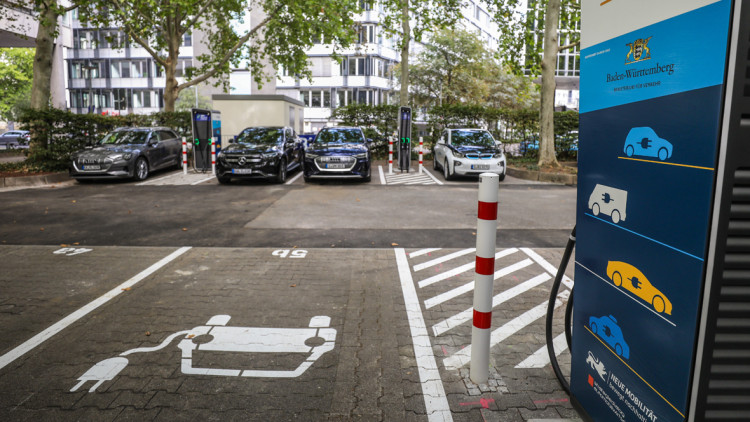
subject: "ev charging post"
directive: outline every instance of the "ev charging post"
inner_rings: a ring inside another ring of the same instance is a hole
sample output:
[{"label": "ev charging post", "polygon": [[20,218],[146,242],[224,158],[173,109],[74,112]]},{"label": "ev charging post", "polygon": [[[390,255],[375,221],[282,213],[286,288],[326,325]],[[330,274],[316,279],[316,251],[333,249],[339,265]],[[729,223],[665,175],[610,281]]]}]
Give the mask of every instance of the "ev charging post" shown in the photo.
[{"label": "ev charging post", "polygon": [[196,109],[191,109],[191,115],[193,139],[193,152],[195,169],[199,171],[205,171],[211,169],[211,163],[210,148],[213,140],[212,113],[210,110]]},{"label": "ev charging post", "polygon": [[576,226],[577,233],[570,390],[572,401],[587,421],[679,421],[750,420],[750,321],[750,229],[750,172],[750,10],[749,0],[643,0],[621,1],[582,0],[580,140]]},{"label": "ev charging post", "polygon": [[411,157],[411,131],[412,111],[410,107],[402,106],[399,110],[399,129],[398,152],[398,158],[399,170],[409,172]]}]

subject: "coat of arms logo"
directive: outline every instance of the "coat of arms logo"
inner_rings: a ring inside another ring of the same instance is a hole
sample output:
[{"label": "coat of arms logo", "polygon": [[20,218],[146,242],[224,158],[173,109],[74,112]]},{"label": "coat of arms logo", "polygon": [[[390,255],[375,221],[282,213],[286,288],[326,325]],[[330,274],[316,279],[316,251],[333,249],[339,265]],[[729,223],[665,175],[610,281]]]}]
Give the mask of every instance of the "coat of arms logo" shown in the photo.
[{"label": "coat of arms logo", "polygon": [[650,49],[648,46],[648,42],[653,37],[649,37],[645,39],[641,38],[631,43],[626,44],[630,49],[626,56],[625,64],[629,64],[647,60],[651,59]]}]

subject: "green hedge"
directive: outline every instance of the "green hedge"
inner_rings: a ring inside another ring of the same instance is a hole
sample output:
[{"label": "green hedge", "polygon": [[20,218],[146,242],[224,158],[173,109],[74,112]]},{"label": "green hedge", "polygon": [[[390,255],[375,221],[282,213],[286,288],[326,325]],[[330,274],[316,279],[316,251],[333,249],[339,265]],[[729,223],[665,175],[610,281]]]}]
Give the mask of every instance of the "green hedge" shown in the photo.
[{"label": "green hedge", "polygon": [[72,153],[96,142],[108,132],[118,127],[153,126],[164,126],[172,128],[181,136],[191,136],[190,112],[159,112],[148,115],[134,114],[118,116],[106,116],[95,114],[77,114],[53,108],[41,110],[23,110],[19,120],[22,128],[31,131],[31,147],[29,148],[27,162],[38,169],[51,171],[66,170]]}]

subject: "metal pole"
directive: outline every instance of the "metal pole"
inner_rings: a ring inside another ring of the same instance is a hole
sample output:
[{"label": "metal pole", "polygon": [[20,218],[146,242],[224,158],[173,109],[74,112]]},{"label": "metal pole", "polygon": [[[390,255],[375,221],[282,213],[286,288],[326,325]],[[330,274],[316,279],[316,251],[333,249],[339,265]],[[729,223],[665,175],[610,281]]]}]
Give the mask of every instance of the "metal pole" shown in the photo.
[{"label": "metal pole", "polygon": [[489,360],[492,308],[493,286],[495,259],[495,246],[497,227],[498,192],[499,184],[499,175],[492,173],[482,173],[479,178],[478,211],[476,246],[475,277],[475,283],[473,303],[473,318],[470,372],[470,379],[477,384],[483,384],[487,382],[489,373]]},{"label": "metal pole", "polygon": [[422,174],[423,170],[423,137],[419,137],[419,174]]},{"label": "metal pole", "polygon": [[216,173],[216,147],[215,142],[212,138],[210,142],[211,144],[211,157],[212,169],[212,173],[215,177]]},{"label": "metal pole", "polygon": [[182,156],[183,170],[183,174],[187,175],[187,164],[188,166],[187,157],[187,153],[186,138],[182,136]]},{"label": "metal pole", "polygon": [[388,174],[393,174],[392,168],[393,162],[393,137],[389,137],[389,159],[388,170]]}]

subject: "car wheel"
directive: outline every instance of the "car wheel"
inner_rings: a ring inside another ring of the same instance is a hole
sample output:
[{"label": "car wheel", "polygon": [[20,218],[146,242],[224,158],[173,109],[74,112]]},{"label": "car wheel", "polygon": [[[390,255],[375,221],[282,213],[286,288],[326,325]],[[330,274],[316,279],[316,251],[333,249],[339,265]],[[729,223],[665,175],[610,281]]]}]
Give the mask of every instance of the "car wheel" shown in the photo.
[{"label": "car wheel", "polygon": [[618,210],[613,210],[611,216],[613,223],[617,224],[618,223],[619,223],[621,218],[620,214]]},{"label": "car wheel", "polygon": [[148,177],[149,173],[149,168],[148,163],[145,158],[139,157],[135,163],[134,176],[135,180],[139,180],[140,181],[144,180]]},{"label": "car wheel", "polygon": [[366,176],[363,179],[364,182],[371,182],[371,168],[372,167],[368,168],[368,172]]},{"label": "car wheel", "polygon": [[598,203],[594,203],[592,207],[592,213],[594,216],[598,216],[600,212],[600,207]]},{"label": "car wheel", "polygon": [[615,351],[618,356],[622,356],[623,352],[622,346],[620,344],[616,344],[615,347]]},{"label": "car wheel", "polygon": [[622,277],[620,273],[618,272],[614,272],[612,276],[612,279],[615,286],[620,287],[622,284]]},{"label": "car wheel", "polygon": [[654,308],[657,313],[663,313],[665,310],[665,303],[662,297],[658,296],[653,297],[652,304]]},{"label": "car wheel", "polygon": [[280,184],[285,183],[286,179],[287,171],[287,167],[286,160],[282,159],[280,163],[278,172],[275,181]]},{"label": "car wheel", "polygon": [[437,171],[440,167],[438,163],[438,161],[435,152],[433,152],[433,170],[435,170]]},{"label": "car wheel", "polygon": [[230,178],[228,177],[221,177],[217,176],[217,179],[220,184],[229,184],[230,182]]},{"label": "car wheel", "polygon": [[632,157],[634,153],[634,149],[632,145],[628,145],[626,149],[626,154],[628,157]]},{"label": "car wheel", "polygon": [[593,322],[589,324],[591,325],[590,326],[591,330],[593,333],[598,335],[597,326],[597,324]]},{"label": "car wheel", "polygon": [[506,174],[507,173],[503,173],[498,175],[499,177],[498,181],[504,181]]},{"label": "car wheel", "polygon": [[447,160],[442,164],[444,179],[447,180],[451,180],[453,177],[453,175],[451,174],[449,165]]},{"label": "car wheel", "polygon": [[667,149],[662,147],[658,152],[658,156],[659,160],[663,161],[667,159],[668,155],[668,153]]}]

